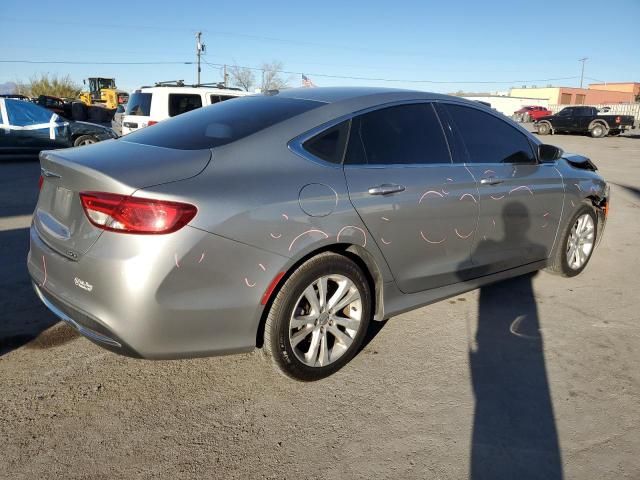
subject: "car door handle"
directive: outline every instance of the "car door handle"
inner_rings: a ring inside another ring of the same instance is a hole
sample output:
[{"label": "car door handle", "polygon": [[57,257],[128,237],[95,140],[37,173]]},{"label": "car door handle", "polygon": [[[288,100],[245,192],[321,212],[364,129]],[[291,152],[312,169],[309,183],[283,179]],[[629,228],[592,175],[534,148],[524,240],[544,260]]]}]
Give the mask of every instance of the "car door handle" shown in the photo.
[{"label": "car door handle", "polygon": [[405,190],[405,186],[393,184],[383,184],[378,186],[369,188],[367,192],[371,195],[386,195],[394,193],[398,193]]},{"label": "car door handle", "polygon": [[503,181],[505,180],[494,177],[488,177],[480,179],[480,183],[483,185],[495,185],[505,182]]}]

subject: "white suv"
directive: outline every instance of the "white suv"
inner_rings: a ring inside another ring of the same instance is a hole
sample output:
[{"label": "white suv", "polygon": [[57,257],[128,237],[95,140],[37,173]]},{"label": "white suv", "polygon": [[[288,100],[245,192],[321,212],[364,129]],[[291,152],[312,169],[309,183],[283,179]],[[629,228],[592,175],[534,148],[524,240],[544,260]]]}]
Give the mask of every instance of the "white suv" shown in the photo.
[{"label": "white suv", "polygon": [[154,87],[143,87],[135,91],[130,95],[127,106],[122,119],[122,136],[141,128],[152,125],[166,119],[195,109],[222,101],[251,94],[251,93],[235,89],[200,86],[194,87],[175,84],[164,86],[160,84]]}]

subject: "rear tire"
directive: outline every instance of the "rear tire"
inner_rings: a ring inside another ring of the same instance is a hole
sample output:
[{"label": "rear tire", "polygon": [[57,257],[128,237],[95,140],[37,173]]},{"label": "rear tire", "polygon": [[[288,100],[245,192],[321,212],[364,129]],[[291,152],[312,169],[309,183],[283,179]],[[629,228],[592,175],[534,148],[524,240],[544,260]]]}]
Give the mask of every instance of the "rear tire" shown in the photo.
[{"label": "rear tire", "polygon": [[[572,277],[577,275],[585,269],[592,255],[595,248],[597,236],[597,217],[593,208],[583,204],[576,212],[568,223],[557,247],[550,260],[546,270],[551,273],[566,277]],[[578,252],[580,257],[577,263],[575,253]]]},{"label": "rear tire", "polygon": [[590,130],[590,133],[591,137],[596,138],[601,138],[607,135],[607,129],[604,125],[600,123],[595,123]]},{"label": "rear tire", "polygon": [[537,125],[537,133],[540,135],[547,135],[551,133],[551,127],[549,123],[545,122],[542,122]]},{"label": "rear tire", "polygon": [[351,259],[332,252],[326,252],[310,259],[297,268],[285,282],[277,294],[270,308],[265,325],[264,351],[282,373],[296,380],[311,381],[322,379],[334,373],[350,361],[360,348],[370,321],[372,301],[370,286],[362,270]]}]

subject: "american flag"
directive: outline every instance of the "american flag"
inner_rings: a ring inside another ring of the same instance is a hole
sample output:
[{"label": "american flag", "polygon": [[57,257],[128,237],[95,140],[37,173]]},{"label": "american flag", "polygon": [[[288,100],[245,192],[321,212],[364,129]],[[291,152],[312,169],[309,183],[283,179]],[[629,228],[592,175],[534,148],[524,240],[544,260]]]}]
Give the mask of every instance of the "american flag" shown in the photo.
[{"label": "american flag", "polygon": [[315,87],[315,84],[304,74],[302,74],[302,86],[305,87]]}]

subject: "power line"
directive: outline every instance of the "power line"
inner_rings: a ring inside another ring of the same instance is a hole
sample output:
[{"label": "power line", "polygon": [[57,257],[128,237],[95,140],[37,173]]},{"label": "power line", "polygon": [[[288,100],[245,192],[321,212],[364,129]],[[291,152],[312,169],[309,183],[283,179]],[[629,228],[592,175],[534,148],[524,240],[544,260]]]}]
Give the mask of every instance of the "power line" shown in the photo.
[{"label": "power line", "polygon": [[0,63],[14,63],[37,64],[62,64],[85,65],[150,65],[173,64],[186,64],[190,65],[195,63],[192,61],[162,61],[140,62],[108,62],[98,61],[94,62],[88,61],[42,61],[20,60],[0,60]]}]

